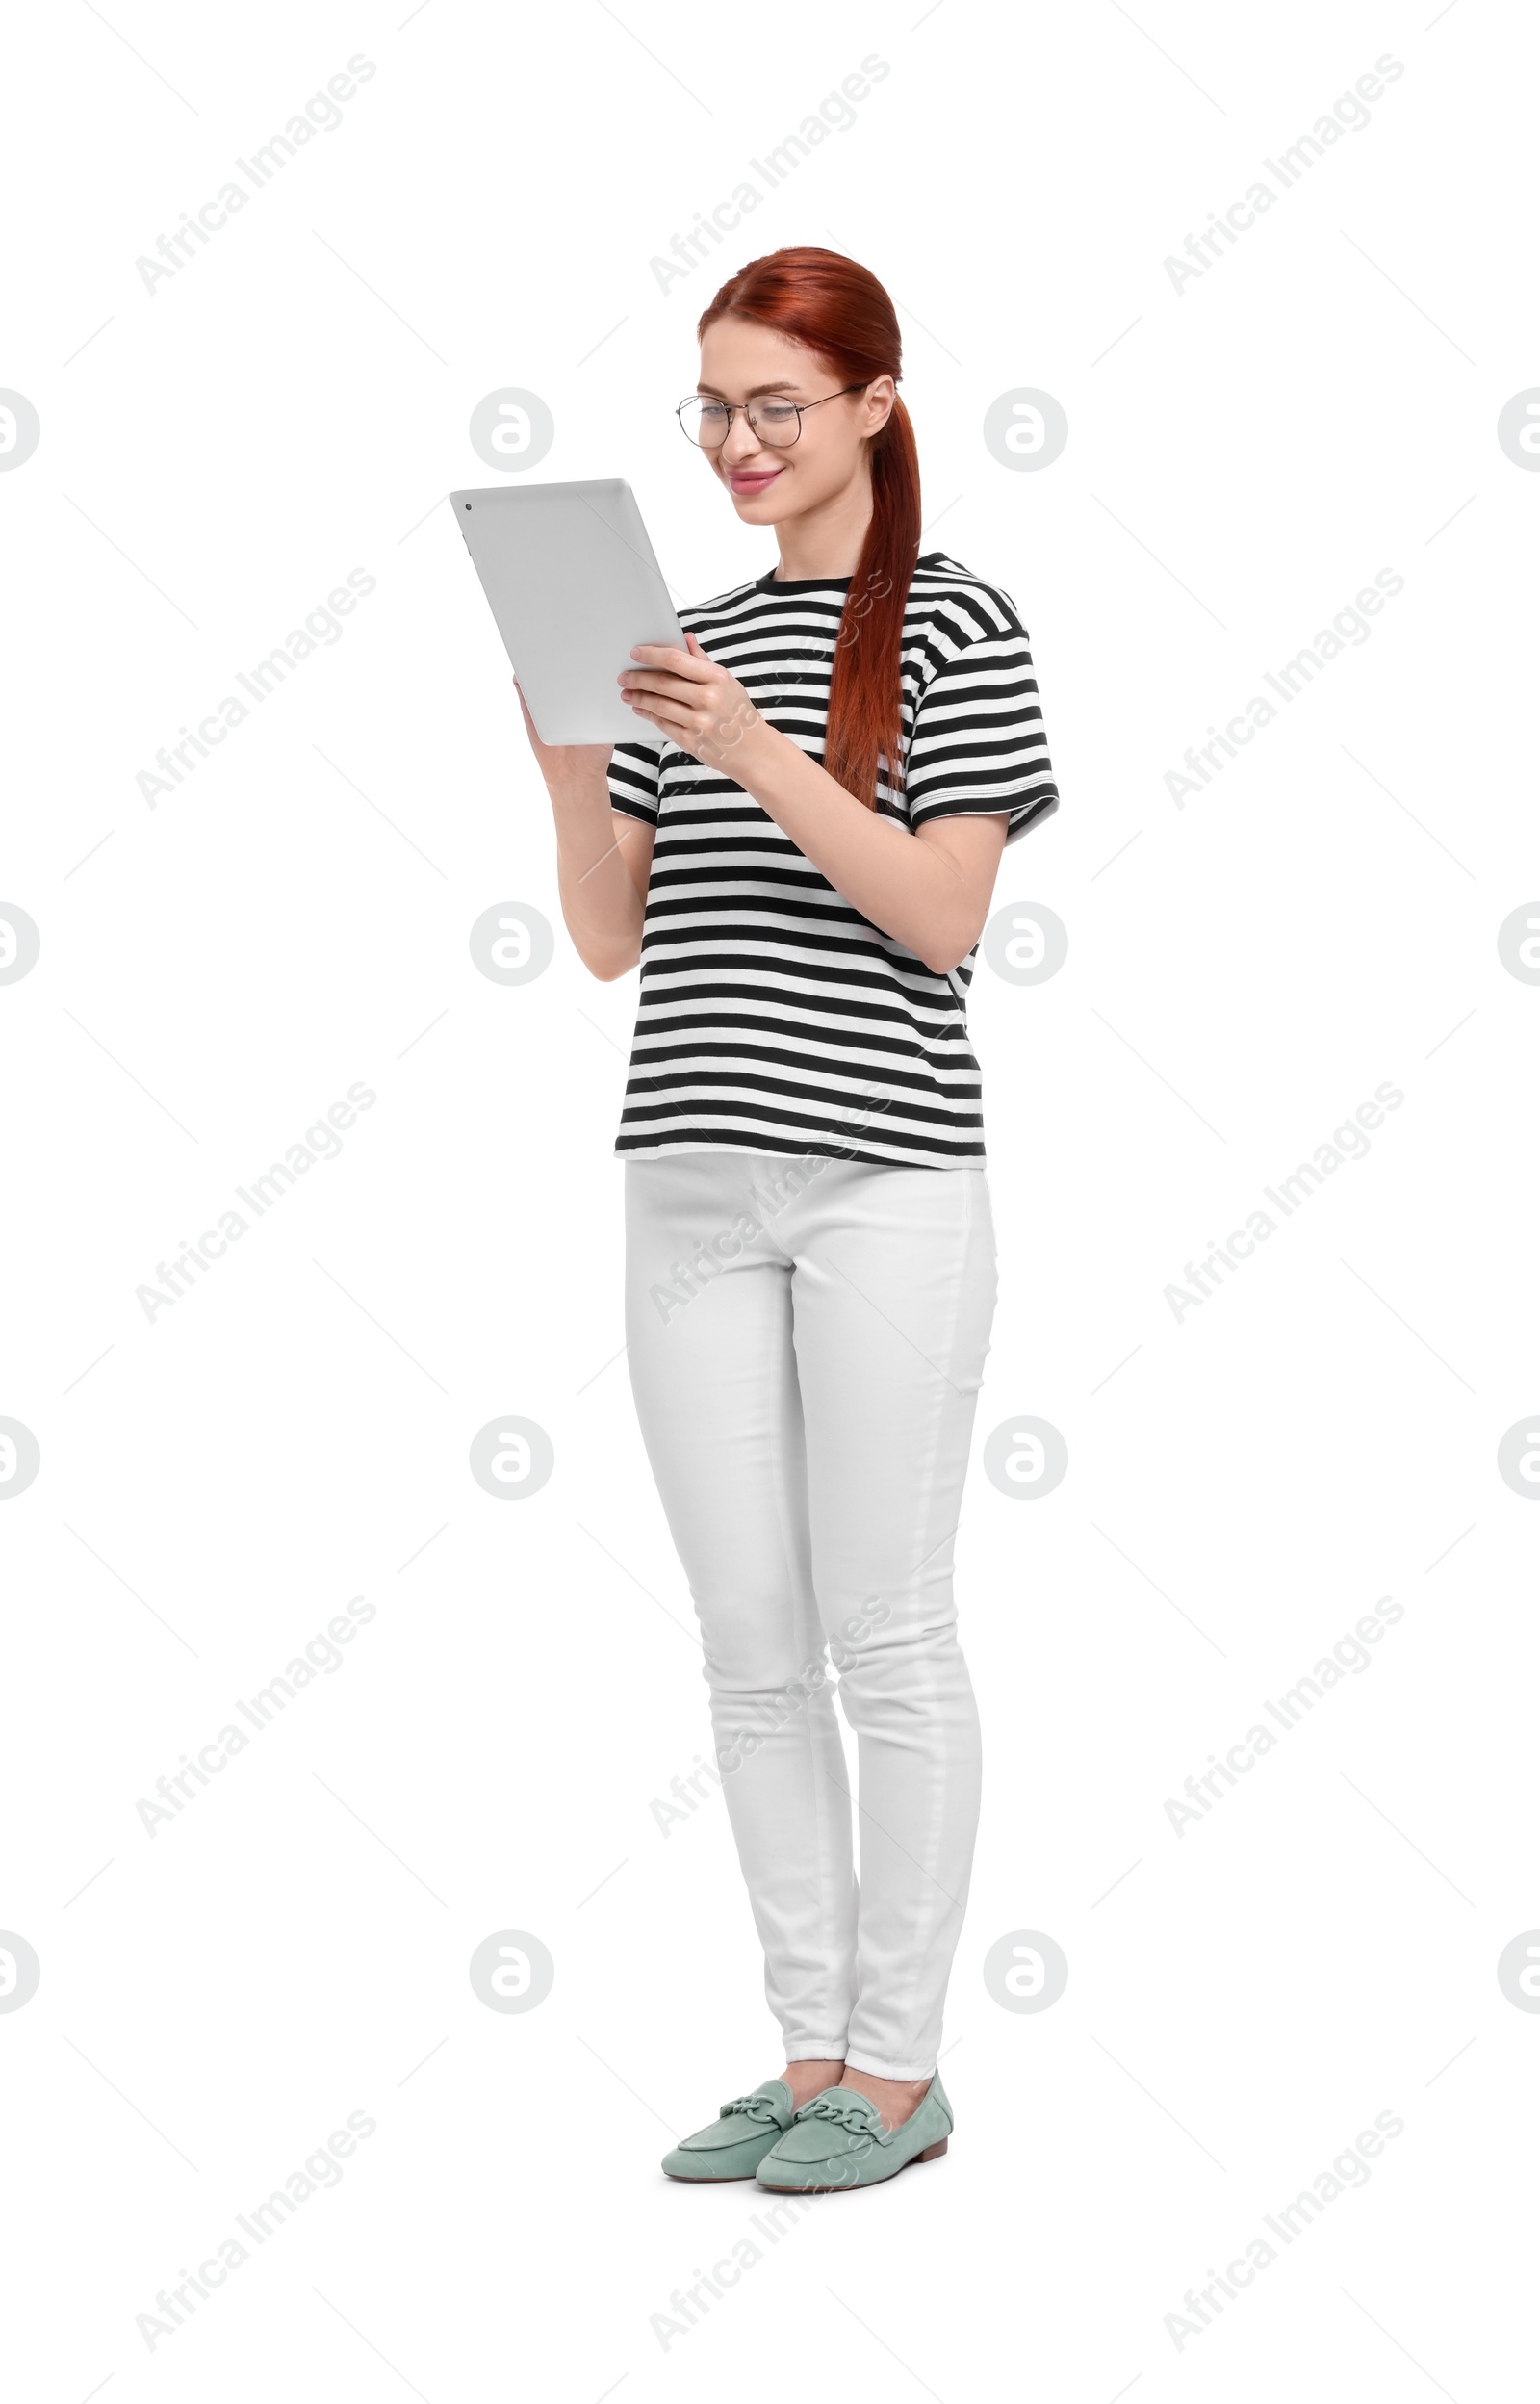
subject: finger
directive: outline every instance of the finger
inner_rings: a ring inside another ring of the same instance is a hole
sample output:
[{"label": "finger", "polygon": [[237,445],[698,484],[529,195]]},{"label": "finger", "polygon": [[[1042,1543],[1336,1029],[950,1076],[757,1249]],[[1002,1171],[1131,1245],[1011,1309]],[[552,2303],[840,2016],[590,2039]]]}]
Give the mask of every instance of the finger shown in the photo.
[{"label": "finger", "polygon": [[633,705],[637,713],[678,741],[681,748],[689,748],[697,737],[693,718],[686,712],[671,711],[666,706],[655,703],[648,705]]},{"label": "finger", "polygon": [[693,703],[699,698],[699,687],[680,678],[668,675],[660,671],[628,670],[623,672],[619,680],[623,692],[627,694],[643,691],[671,695],[681,702],[687,699]]},{"label": "finger", "polygon": [[653,719],[656,723],[668,726],[672,730],[686,730],[695,723],[694,713],[680,706],[670,702],[666,697],[654,695],[630,705]]},{"label": "finger", "polygon": [[632,648],[630,658],[646,666],[665,669],[671,673],[684,676],[692,681],[700,681],[715,672],[715,665],[701,652],[680,651],[677,646],[657,645],[639,645]]}]

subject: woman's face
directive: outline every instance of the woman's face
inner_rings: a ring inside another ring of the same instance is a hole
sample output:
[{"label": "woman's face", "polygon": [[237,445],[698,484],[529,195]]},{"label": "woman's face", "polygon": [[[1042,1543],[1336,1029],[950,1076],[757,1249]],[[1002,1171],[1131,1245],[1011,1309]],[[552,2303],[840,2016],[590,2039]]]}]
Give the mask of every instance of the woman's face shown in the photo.
[{"label": "woman's face", "polygon": [[[795,441],[785,448],[776,444],[776,427],[756,431],[739,410],[721,448],[705,452],[718,478],[732,495],[740,520],[756,526],[773,526],[836,499],[867,474],[864,446],[890,416],[897,393],[892,375],[883,375],[867,385],[808,412]],[[704,398],[731,402],[772,399],[807,404],[838,393],[843,377],[818,355],[762,326],[729,314],[709,327],[703,342],[699,392]],[[784,430],[796,432],[794,419]]]}]

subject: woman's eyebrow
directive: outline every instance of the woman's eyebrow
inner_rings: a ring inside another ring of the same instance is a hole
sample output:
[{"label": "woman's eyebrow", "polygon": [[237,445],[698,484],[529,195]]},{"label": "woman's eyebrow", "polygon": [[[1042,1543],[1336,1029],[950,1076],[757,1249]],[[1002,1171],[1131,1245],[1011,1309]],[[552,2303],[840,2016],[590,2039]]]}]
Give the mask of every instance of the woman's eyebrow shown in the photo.
[{"label": "woman's eyebrow", "polygon": [[[783,379],[774,383],[763,383],[751,388],[746,397],[750,399],[762,395],[778,393],[790,393],[800,388],[794,379]],[[697,386],[698,395],[725,400],[726,396],[717,389],[701,382]]]}]

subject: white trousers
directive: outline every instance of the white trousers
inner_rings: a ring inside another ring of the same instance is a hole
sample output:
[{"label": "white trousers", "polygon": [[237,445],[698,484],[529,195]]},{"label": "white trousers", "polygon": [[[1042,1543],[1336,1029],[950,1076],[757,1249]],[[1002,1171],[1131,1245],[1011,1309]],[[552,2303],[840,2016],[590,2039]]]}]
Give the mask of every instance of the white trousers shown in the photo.
[{"label": "white trousers", "polygon": [[[983,1168],[933,1170],[720,1150],[626,1162],[627,1320],[630,1375],[648,1456],[701,1623],[718,1769],[764,1955],[766,1993],[791,2060],[830,2057],[894,2080],[929,2077],[937,2060],[945,1988],[965,1905],[979,1805],[980,1724],[955,1625],[953,1546],[997,1285],[988,1187]],[[850,1779],[833,1702],[831,1667],[857,1745],[860,1879],[854,1857]]]}]

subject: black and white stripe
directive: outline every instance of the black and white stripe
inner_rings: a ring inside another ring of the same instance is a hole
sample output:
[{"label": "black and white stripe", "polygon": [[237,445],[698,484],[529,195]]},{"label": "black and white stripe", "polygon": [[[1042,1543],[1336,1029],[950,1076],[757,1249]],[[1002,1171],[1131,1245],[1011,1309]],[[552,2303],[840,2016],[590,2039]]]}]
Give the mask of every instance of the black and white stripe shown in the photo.
[{"label": "black and white stripe", "polygon": [[[853,909],[741,787],[658,738],[615,746],[608,776],[613,809],[656,825],[645,916],[638,1017],[617,1152],[630,1157],[716,1149],[808,1153],[899,1165],[942,1167],[984,1160],[980,1073],[968,1038],[964,1008],[977,952],[949,974],[937,973]],[[877,808],[911,828],[946,815],[1009,812],[1008,843],[1058,807],[1027,637],[1009,598],[939,553],[918,559],[906,605],[902,664],[906,780],[896,795],[880,773]],[[782,582],[769,575],[680,616],[709,656],[735,675],[767,719],[821,763],[834,646],[850,580]]]}]

